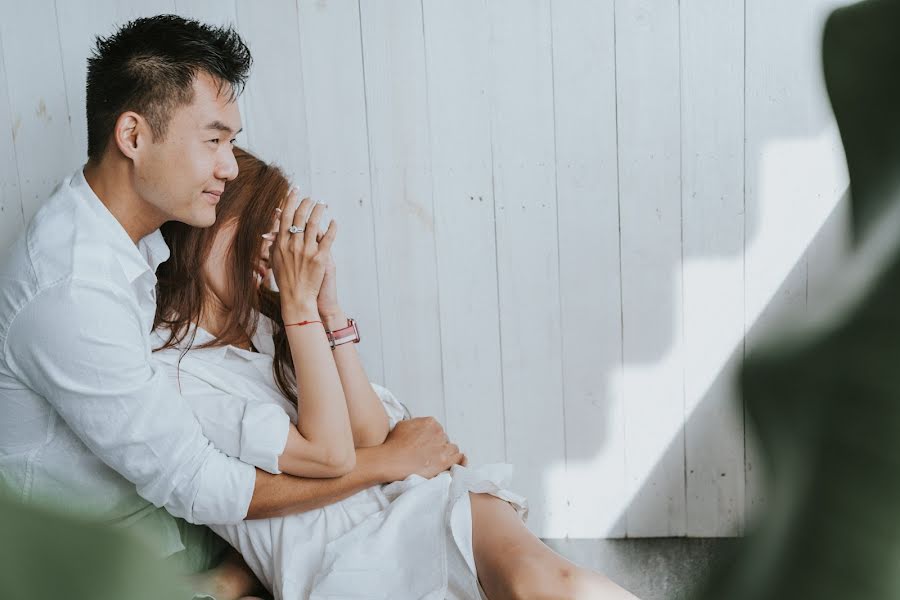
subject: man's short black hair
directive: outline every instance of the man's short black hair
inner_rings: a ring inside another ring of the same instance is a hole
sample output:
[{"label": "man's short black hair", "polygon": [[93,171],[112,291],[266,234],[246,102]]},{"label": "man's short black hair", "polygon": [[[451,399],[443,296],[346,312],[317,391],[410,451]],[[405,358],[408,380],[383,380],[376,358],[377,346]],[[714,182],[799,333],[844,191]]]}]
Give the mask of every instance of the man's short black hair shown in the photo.
[{"label": "man's short black hair", "polygon": [[88,145],[88,156],[91,161],[99,161],[104,153],[118,117],[124,112],[130,110],[142,115],[148,122],[154,139],[164,139],[173,109],[193,102],[193,78],[202,73],[208,74],[219,82],[219,92],[228,94],[232,101],[242,92],[253,60],[248,48],[233,28],[212,26],[174,15],[160,15],[131,21],[106,38],[98,37],[92,55],[88,60],[86,102]]}]

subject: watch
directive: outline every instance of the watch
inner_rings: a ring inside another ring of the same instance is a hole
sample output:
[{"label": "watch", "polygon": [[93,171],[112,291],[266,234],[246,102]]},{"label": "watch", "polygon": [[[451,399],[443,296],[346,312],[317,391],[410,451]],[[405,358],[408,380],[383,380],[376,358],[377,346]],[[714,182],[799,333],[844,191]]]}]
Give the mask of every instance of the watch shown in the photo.
[{"label": "watch", "polygon": [[332,349],[340,345],[352,342],[355,343],[359,343],[360,338],[357,326],[355,320],[351,318],[347,318],[348,325],[344,328],[332,331],[326,331],[326,334]]}]

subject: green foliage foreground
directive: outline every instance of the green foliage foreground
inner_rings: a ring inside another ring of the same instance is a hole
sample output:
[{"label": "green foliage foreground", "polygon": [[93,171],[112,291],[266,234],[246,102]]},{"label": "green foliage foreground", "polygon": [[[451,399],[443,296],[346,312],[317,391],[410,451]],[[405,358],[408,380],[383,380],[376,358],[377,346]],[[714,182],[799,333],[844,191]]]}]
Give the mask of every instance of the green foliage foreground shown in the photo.
[{"label": "green foliage foreground", "polygon": [[190,598],[190,594],[176,585],[176,576],[160,560],[154,559],[145,547],[122,531],[79,520],[53,512],[18,503],[0,493],[0,598],[6,600],[167,600]]}]

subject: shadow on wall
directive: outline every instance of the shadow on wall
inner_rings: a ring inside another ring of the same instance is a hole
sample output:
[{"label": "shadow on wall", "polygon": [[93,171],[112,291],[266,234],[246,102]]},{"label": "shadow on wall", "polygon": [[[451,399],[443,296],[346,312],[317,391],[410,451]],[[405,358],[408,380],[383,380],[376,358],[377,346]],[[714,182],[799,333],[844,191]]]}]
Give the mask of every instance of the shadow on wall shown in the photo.
[{"label": "shadow on wall", "polygon": [[827,25],[823,48],[828,89],[841,131],[851,178],[854,250],[851,260],[836,273],[821,312],[787,330],[751,355],[742,369],[741,384],[749,414],[755,420],[771,474],[771,502],[753,534],[741,542],[735,561],[718,570],[697,598],[745,600],[808,598],[886,600],[900,595],[896,569],[900,555],[900,480],[898,473],[900,450],[900,377],[896,374],[900,358],[900,235],[900,86],[895,75],[900,56],[895,24],[900,20],[900,4],[894,1],[867,0],[835,12]]},{"label": "shadow on wall", "polygon": [[[745,506],[763,501],[756,465],[749,451],[745,474],[744,423],[733,382],[747,344],[751,344],[785,314],[801,313],[815,305],[817,284],[837,262],[846,233],[847,197],[839,142],[821,82],[817,39],[826,13],[824,1],[809,0],[801,7],[782,4],[766,5],[780,14],[766,16],[765,23],[775,27],[756,39],[748,35],[745,83],[745,138],[737,142],[744,152],[745,196],[741,214],[728,214],[719,195],[687,199],[688,190],[683,191],[683,208],[691,202],[693,211],[707,211],[724,219],[709,226],[738,228],[738,235],[707,235],[701,245],[682,245],[683,255],[669,255],[665,283],[653,288],[672,292],[653,298],[655,335],[629,339],[627,318],[624,324],[623,362],[597,365],[608,385],[601,400],[584,399],[597,406],[594,454],[568,453],[566,465],[555,464],[544,474],[544,490],[559,485],[563,468],[591,473],[591,467],[621,434],[611,427],[627,427],[625,496],[614,501],[619,517],[606,526],[609,536],[659,536],[667,523],[669,536],[742,534]],[[685,405],[677,422],[654,423],[649,415],[637,415],[650,426],[646,432],[628,426],[630,402],[642,406]],[[672,381],[671,372],[686,368],[685,359],[696,361],[681,389],[665,390],[666,397],[641,398],[643,381],[652,391],[654,377]],[[732,310],[735,299],[743,304],[744,325],[732,331],[715,330],[723,320],[702,323],[703,309],[712,316]],[[697,288],[684,290],[692,269],[712,265],[702,278],[705,307],[685,306],[685,291],[697,298]],[[624,392],[624,415],[618,415],[617,400]],[[693,310],[695,320],[686,323],[684,310]],[[672,315],[668,321],[656,323],[656,315]],[[640,240],[651,250],[654,239]],[[777,52],[768,41],[778,39]],[[682,237],[690,223],[684,219]],[[626,311],[629,296],[623,295]]]},{"label": "shadow on wall", "polygon": [[[741,417],[743,405],[738,392],[737,371],[744,358],[744,345],[740,343],[726,360],[726,367],[720,371],[692,413],[686,418],[684,429],[701,440],[714,440],[722,438],[721,420],[701,418],[708,411],[732,413],[737,423]],[[709,489],[719,488],[719,511],[711,514],[695,515],[695,519],[707,521],[721,535],[728,535],[731,526],[742,521],[742,504],[732,502],[743,490],[744,472],[740,473],[740,482],[737,486],[731,473],[709,471],[702,474],[706,485],[700,485],[700,492],[708,493]],[[835,239],[844,238],[850,201],[849,192],[845,192],[828,217],[820,230],[793,264],[792,273],[801,272],[803,267],[815,252],[822,247],[834,248]],[[778,310],[778,303],[797,283],[789,277],[773,295],[773,303],[765,308],[766,318],[754,324],[747,337],[755,339],[765,338],[781,325],[785,325],[797,318],[804,318],[804,313],[791,310]],[[677,434],[675,439],[667,446],[661,458],[647,478],[649,482],[666,481],[664,469],[684,456],[683,437]],[[689,511],[691,502],[701,500],[691,497],[692,487],[685,482],[685,487],[661,488],[657,485],[645,484],[635,494],[634,499],[645,497],[672,497],[687,490]],[[753,457],[755,453],[749,452],[746,464],[748,478],[753,477],[761,486],[766,474]],[[747,507],[753,511],[747,517],[751,520],[766,508],[765,490],[757,489],[757,506]],[[748,445],[755,443],[756,437],[752,424],[748,419],[745,429]],[[688,468],[685,479],[699,475]],[[810,289],[810,295],[817,293],[817,289]],[[709,444],[712,452],[717,446]],[[743,533],[732,530],[731,534]],[[619,520],[626,519],[624,513]]]}]

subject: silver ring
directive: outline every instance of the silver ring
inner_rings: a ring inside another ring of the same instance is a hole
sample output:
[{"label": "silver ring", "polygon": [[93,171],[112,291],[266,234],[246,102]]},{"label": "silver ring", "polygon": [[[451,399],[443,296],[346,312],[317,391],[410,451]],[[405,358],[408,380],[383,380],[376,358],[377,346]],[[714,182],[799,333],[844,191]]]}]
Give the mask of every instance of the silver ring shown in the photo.
[{"label": "silver ring", "polygon": [[295,225],[291,225],[288,229],[288,232],[291,234],[303,233],[305,229]]}]

